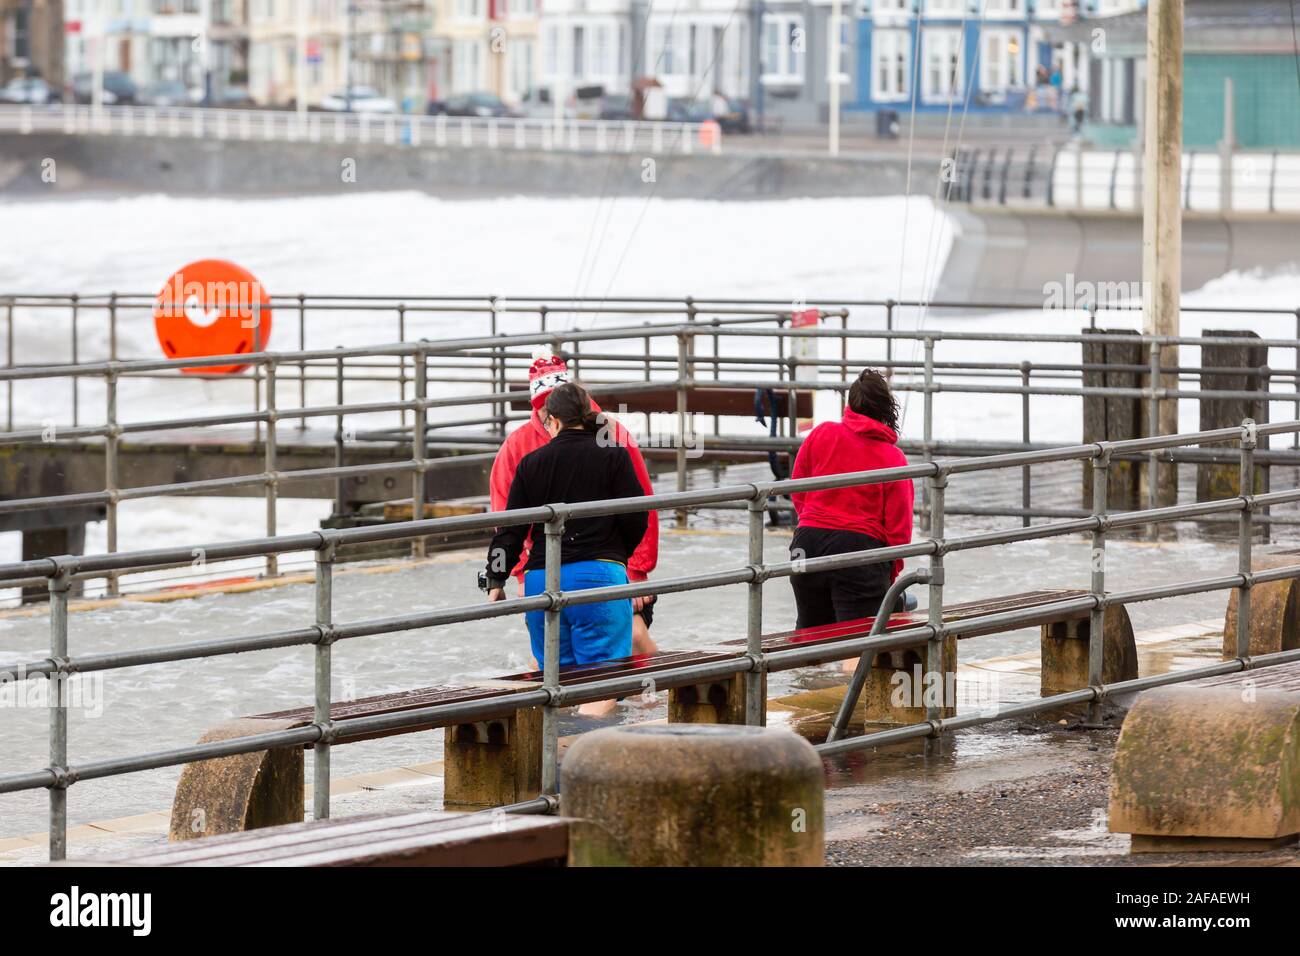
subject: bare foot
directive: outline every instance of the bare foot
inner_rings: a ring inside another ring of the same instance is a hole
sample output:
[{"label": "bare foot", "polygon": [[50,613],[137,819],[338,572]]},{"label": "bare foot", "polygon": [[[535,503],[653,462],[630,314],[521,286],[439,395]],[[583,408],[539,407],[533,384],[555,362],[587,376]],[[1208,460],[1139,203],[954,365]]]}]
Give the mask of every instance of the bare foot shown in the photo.
[{"label": "bare foot", "polygon": [[580,705],[577,710],[580,715],[594,717],[599,717],[604,716],[614,711],[618,703],[613,700],[605,700],[603,701],[595,701]]}]

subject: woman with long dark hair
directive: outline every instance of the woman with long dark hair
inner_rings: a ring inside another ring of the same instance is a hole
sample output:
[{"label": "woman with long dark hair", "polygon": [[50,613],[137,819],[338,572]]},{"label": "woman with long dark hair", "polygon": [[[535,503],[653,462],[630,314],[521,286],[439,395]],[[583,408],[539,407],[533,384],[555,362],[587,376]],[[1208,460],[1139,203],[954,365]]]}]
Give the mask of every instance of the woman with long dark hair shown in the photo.
[{"label": "woman with long dark hair", "polygon": [[[791,545],[792,558],[797,560],[905,544],[911,542],[914,492],[910,479],[791,494],[799,521]],[[897,446],[898,404],[886,379],[874,369],[865,369],[850,388],[841,421],[821,423],[808,434],[799,451],[790,476],[795,479],[905,466],[908,460]],[[805,628],[877,615],[884,594],[902,568],[902,560],[790,576],[798,612],[798,627]]]},{"label": "woman with long dark hair", "polygon": [[[606,439],[614,430],[601,428],[603,415],[594,411],[587,391],[575,383],[563,383],[551,390],[542,409],[543,422],[552,440],[520,459],[506,501],[506,510],[645,495],[626,446]],[[647,512],[632,513],[577,519],[566,522],[561,542],[561,589],[569,591],[628,583],[627,562],[647,530]],[[632,602],[626,599],[566,607],[561,610],[560,665],[583,664],[630,656],[632,645]],[[518,562],[527,536],[540,543],[544,538],[542,526],[518,525],[499,528],[490,545],[486,575],[490,601],[504,600],[504,584]],[[534,595],[545,591],[545,547],[532,547],[524,571],[524,595]],[[539,665],[544,665],[544,611],[529,611],[526,615],[533,653]]]}]

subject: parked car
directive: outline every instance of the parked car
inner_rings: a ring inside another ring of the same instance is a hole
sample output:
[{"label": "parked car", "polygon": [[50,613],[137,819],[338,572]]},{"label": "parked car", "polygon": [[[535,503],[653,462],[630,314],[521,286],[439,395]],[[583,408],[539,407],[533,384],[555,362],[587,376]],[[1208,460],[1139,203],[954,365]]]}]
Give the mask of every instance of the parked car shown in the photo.
[{"label": "parked car", "polygon": [[447,115],[484,118],[497,118],[518,116],[517,112],[509,107],[494,94],[483,92],[458,94],[448,98],[443,102],[441,111]]},{"label": "parked car", "polygon": [[398,113],[396,104],[392,99],[382,96],[375,89],[365,86],[353,86],[351,90],[350,99],[346,89],[329,94],[321,101],[321,109],[328,111],[349,111],[349,105],[352,112],[376,113]]},{"label": "parked car", "polygon": [[61,101],[61,94],[40,77],[17,77],[10,80],[0,91],[0,102],[14,104],[43,105]]},{"label": "parked car", "polygon": [[[571,91],[565,98],[563,106],[563,116],[567,119],[600,119],[606,98],[604,86],[593,85],[579,87]],[[535,119],[551,119],[556,114],[551,89],[547,87],[531,88],[523,97],[518,107],[512,114]]]},{"label": "parked car", "polygon": [[630,120],[634,118],[632,99],[628,94],[618,94],[616,95],[606,95],[601,98],[598,116],[600,120]]},{"label": "parked car", "polygon": [[136,101],[141,105],[160,107],[168,107],[189,106],[202,100],[202,91],[191,89],[179,81],[160,81],[147,86],[137,94]]},{"label": "parked car", "polygon": [[211,105],[222,108],[251,107],[256,105],[247,88],[239,86],[228,86],[214,93]]},{"label": "parked car", "polygon": [[[102,102],[107,105],[128,105],[135,104],[138,92],[137,86],[128,74],[118,71],[104,71],[103,76],[103,91]],[[94,73],[86,72],[75,75],[73,82],[73,96],[76,103],[87,104],[93,101]]]},{"label": "parked car", "polygon": [[670,99],[665,119],[670,122],[683,122],[696,123],[705,121],[713,118],[713,113],[708,100],[696,100],[683,97]]}]

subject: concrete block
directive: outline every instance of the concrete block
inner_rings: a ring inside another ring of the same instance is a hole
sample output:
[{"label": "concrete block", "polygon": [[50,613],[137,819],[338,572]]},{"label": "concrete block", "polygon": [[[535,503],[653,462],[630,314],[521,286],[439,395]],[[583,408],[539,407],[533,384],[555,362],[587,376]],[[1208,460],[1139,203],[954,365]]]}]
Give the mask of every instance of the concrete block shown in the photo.
[{"label": "concrete block", "polygon": [[[1250,656],[1300,648],[1300,598],[1297,594],[1297,580],[1261,583],[1251,589],[1251,607],[1249,637],[1249,652]],[[1222,654],[1224,659],[1235,658],[1239,591],[1232,589],[1229,594],[1224,624]],[[1300,564],[1300,554],[1261,554],[1253,557],[1252,569],[1259,570]]]},{"label": "concrete block", "polygon": [[1130,709],[1117,744],[1109,797],[1110,831],[1134,834],[1133,850],[1265,849],[1300,832],[1300,694],[1287,691],[1244,691],[1240,688],[1183,686],[1144,692]]},{"label": "concrete block", "polygon": [[[699,684],[669,689],[668,718],[669,723],[725,724],[745,724],[745,706],[744,697],[745,675],[737,674],[730,678],[724,678]],[[766,704],[766,674],[763,678],[763,697]]]},{"label": "concrete block", "polygon": [[473,810],[505,805],[534,798],[541,793],[542,708],[527,708],[510,715],[488,720],[445,727],[444,778],[444,808]]},{"label": "concrete block", "polygon": [[932,695],[938,694],[942,717],[954,716],[956,711],[957,640],[951,635],[944,640],[941,674],[933,677],[925,672],[925,647],[879,653],[869,671],[862,691],[862,709],[865,722],[904,725],[927,720],[926,703]]},{"label": "concrete block", "polygon": [[[1044,697],[1088,687],[1090,683],[1088,661],[1090,621],[1085,618],[1041,625],[1041,662],[1040,695]],[[1102,680],[1104,684],[1138,677],[1137,653],[1132,626],[1126,608],[1118,605],[1108,607],[1104,614],[1103,657]]]}]

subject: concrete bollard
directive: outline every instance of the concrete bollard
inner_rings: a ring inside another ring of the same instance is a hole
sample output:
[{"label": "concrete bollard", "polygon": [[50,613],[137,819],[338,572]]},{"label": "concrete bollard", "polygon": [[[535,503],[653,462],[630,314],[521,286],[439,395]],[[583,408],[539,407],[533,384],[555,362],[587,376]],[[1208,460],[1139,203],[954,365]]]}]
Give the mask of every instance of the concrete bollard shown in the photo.
[{"label": "concrete bollard", "polygon": [[[300,823],[304,818],[304,748],[288,747],[198,761],[184,766],[176,789],[169,828],[169,841],[181,841],[214,834],[237,832],[289,823]],[[205,733],[198,742],[206,743],[303,726],[301,721],[258,718],[240,718],[221,725]]]},{"label": "concrete bollard", "polygon": [[1291,692],[1212,687],[1183,687],[1152,690],[1140,695],[1127,716],[1117,744],[1109,798],[1109,830],[1132,834],[1132,852],[1226,851],[1261,851],[1292,841],[1300,830],[1300,695]]},{"label": "concrete bollard", "polygon": [[[1297,579],[1261,583],[1251,587],[1249,641],[1249,652],[1251,656],[1300,648],[1300,600],[1297,596]],[[1225,618],[1222,652],[1224,660],[1237,657],[1237,621],[1239,592],[1235,589],[1230,590]],[[1261,554],[1252,558],[1253,571],[1300,564],[1300,554]]]},{"label": "concrete bollard", "polygon": [[444,770],[444,808],[451,810],[476,810],[519,802],[537,797],[541,791],[542,708],[528,708],[507,716],[471,723],[445,727]]},{"label": "concrete bollard", "polygon": [[[1081,374],[1084,388],[1138,388],[1142,383],[1138,369],[1149,364],[1139,342],[1110,342],[1107,335],[1132,335],[1131,330],[1084,328],[1083,332],[1089,339],[1082,344],[1082,362],[1090,367]],[[1083,398],[1083,442],[1088,443],[1099,441],[1140,438],[1145,428],[1144,410],[1141,398],[1089,395]],[[1115,459],[1107,470],[1109,503],[1112,510],[1133,510],[1142,506],[1140,463]],[[1093,470],[1085,460],[1082,465],[1082,507],[1092,508],[1092,486]]]},{"label": "concrete bollard", "polygon": [[[1207,329],[1201,333],[1206,337],[1242,339],[1240,345],[1214,344],[1202,345],[1200,387],[1205,391],[1268,392],[1267,380],[1262,372],[1268,361],[1268,348],[1258,344],[1259,335],[1253,331]],[[1261,424],[1269,422],[1269,405],[1268,400],[1202,397],[1199,401],[1199,429],[1208,430],[1241,426],[1243,419],[1250,418]],[[1242,495],[1239,464],[1235,463],[1197,463],[1197,501],[1217,500]],[[1268,491],[1268,473],[1265,467],[1256,465],[1252,488],[1248,493],[1258,494]],[[1268,437],[1260,435],[1259,449],[1268,448]]]},{"label": "concrete bollard", "polygon": [[[1088,666],[1090,626],[1088,618],[1042,624],[1040,642],[1041,666],[1040,695],[1044,697],[1088,687],[1090,683]],[[1126,608],[1120,604],[1106,607],[1104,618],[1102,682],[1107,683],[1136,678],[1138,674],[1137,654],[1132,626]]]},{"label": "concrete bollard", "polygon": [[821,866],[824,862],[823,766],[813,746],[788,731],[747,726],[644,724],[604,729],[582,735],[568,750],[562,769],[561,814],[576,821],[571,828],[569,856],[570,866]]}]

